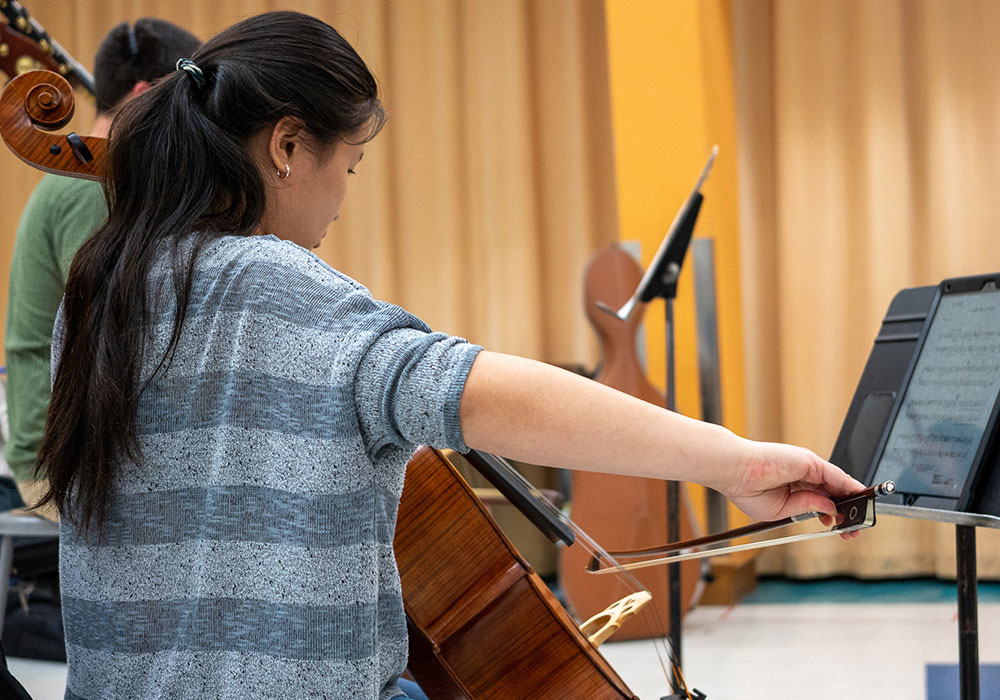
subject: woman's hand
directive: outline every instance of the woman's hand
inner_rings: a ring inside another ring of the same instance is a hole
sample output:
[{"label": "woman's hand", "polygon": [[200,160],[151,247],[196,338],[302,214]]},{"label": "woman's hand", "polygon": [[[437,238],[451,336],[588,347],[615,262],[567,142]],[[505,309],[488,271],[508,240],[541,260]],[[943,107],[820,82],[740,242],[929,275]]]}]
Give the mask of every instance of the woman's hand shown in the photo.
[{"label": "woman's hand", "polygon": [[[738,508],[755,520],[775,520],[812,511],[823,513],[831,517],[822,519],[825,524],[832,525],[832,518],[836,516],[836,508],[831,498],[850,494],[865,489],[864,485],[807,449],[784,444],[746,441],[743,463],[731,474],[731,482],[720,489]],[[852,536],[860,533],[845,533]]]}]

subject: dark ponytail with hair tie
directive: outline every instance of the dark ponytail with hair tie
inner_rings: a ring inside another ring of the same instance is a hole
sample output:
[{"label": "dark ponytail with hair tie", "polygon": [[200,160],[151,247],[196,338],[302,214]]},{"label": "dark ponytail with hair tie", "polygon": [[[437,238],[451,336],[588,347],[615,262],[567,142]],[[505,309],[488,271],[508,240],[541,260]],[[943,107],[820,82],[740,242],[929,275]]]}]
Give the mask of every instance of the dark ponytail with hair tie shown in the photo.
[{"label": "dark ponytail with hair tie", "polygon": [[[153,375],[168,364],[184,323],[196,258],[207,243],[223,235],[252,235],[257,231],[266,208],[267,190],[261,172],[249,149],[252,138],[287,116],[299,119],[318,150],[345,138],[367,141],[379,131],[385,119],[375,79],[353,48],[333,28],[310,16],[292,12],[276,12],[250,18],[218,34],[149,90],[124,104],[111,127],[106,191],[109,219],[85,242],[72,263],[63,304],[64,343],[57,367],[37,472],[48,477],[49,489],[43,502],[52,501],[81,532],[104,528],[115,474],[123,461],[142,462],[136,420],[151,301],[148,278],[158,254],[168,253],[176,303],[170,342]],[[210,92],[191,90],[198,73],[213,86]]]}]

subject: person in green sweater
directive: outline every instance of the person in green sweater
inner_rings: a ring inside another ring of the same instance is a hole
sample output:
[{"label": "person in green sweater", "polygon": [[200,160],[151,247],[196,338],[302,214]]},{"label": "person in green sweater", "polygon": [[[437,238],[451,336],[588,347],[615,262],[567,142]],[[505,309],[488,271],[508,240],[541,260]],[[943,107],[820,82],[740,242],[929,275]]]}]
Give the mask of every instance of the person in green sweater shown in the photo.
[{"label": "person in green sweater", "polygon": [[[42,436],[50,394],[50,353],[53,325],[74,255],[85,240],[108,215],[101,185],[95,182],[47,174],[38,185],[24,210],[18,226],[12,258],[6,322],[5,351],[7,373],[6,392],[10,433],[5,445],[5,458],[12,471],[24,502],[33,505],[44,491],[35,474],[36,453]],[[119,106],[149,88],[153,81],[174,70],[177,60],[194,52],[201,42],[197,37],[172,23],[154,18],[141,18],[131,25],[125,21],[112,29],[102,41],[95,56],[94,71],[97,113],[91,135],[105,138]],[[0,483],[0,500],[14,506],[21,505],[11,483]]]}]

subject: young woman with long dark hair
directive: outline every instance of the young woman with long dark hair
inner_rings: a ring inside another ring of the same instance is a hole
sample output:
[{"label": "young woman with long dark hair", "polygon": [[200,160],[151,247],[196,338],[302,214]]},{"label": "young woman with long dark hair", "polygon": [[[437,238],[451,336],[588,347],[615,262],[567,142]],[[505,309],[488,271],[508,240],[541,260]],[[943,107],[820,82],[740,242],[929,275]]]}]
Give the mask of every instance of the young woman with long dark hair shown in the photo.
[{"label": "young woman with long dark hair", "polygon": [[538,463],[699,482],[720,490],[754,518],[776,518],[809,510],[834,511],[830,498],[863,487],[806,449],[743,440],[721,427],[690,420],[544,364],[484,351],[460,339],[433,332],[401,308],[373,299],[366,289],[311,254],[338,214],[352,172],[385,120],[374,79],[357,53],[330,26],[304,15],[284,11],[247,19],[211,39],[167,78],[123,108],[110,133],[109,218],[74,258],[54,342],[55,380],[39,467],[62,514],[62,589],[69,663],[67,698],[398,698],[407,638],[392,541],[406,462],[417,444],[482,449]]}]

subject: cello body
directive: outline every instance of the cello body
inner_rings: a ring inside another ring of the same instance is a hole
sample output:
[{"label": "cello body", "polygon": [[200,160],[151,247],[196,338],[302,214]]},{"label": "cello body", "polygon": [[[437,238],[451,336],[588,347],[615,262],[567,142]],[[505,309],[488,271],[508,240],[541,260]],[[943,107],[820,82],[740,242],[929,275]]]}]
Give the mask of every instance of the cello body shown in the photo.
[{"label": "cello body", "polygon": [[[571,475],[570,512],[573,521],[609,551],[656,546],[665,541],[667,532],[666,481],[574,470]],[[588,318],[600,337],[603,353],[602,366],[596,379],[601,383],[660,406],[664,406],[664,396],[648,381],[639,360],[636,337],[642,314],[636,312],[625,322],[597,308],[598,300],[616,309],[628,299],[642,277],[642,270],[632,257],[618,246],[610,246],[592,257],[585,276],[585,299]],[[624,581],[598,582],[585,570],[590,556],[580,547],[569,547],[562,550],[559,569],[560,583],[570,607],[578,618],[585,619],[600,611],[611,602],[633,592]],[[652,594],[654,603],[640,614],[626,621],[615,634],[614,640],[662,637],[669,628],[668,575],[666,566],[634,572],[642,586]],[[693,600],[698,586],[700,565],[693,561],[681,564],[681,596],[686,612]],[[681,531],[676,539],[688,540],[694,533],[693,520],[682,497]]]},{"label": "cello body", "polygon": [[638,700],[591,643],[537,575],[506,538],[466,482],[440,452],[426,447],[419,449],[408,465],[394,541],[409,629],[410,647],[409,671],[433,700]]}]

